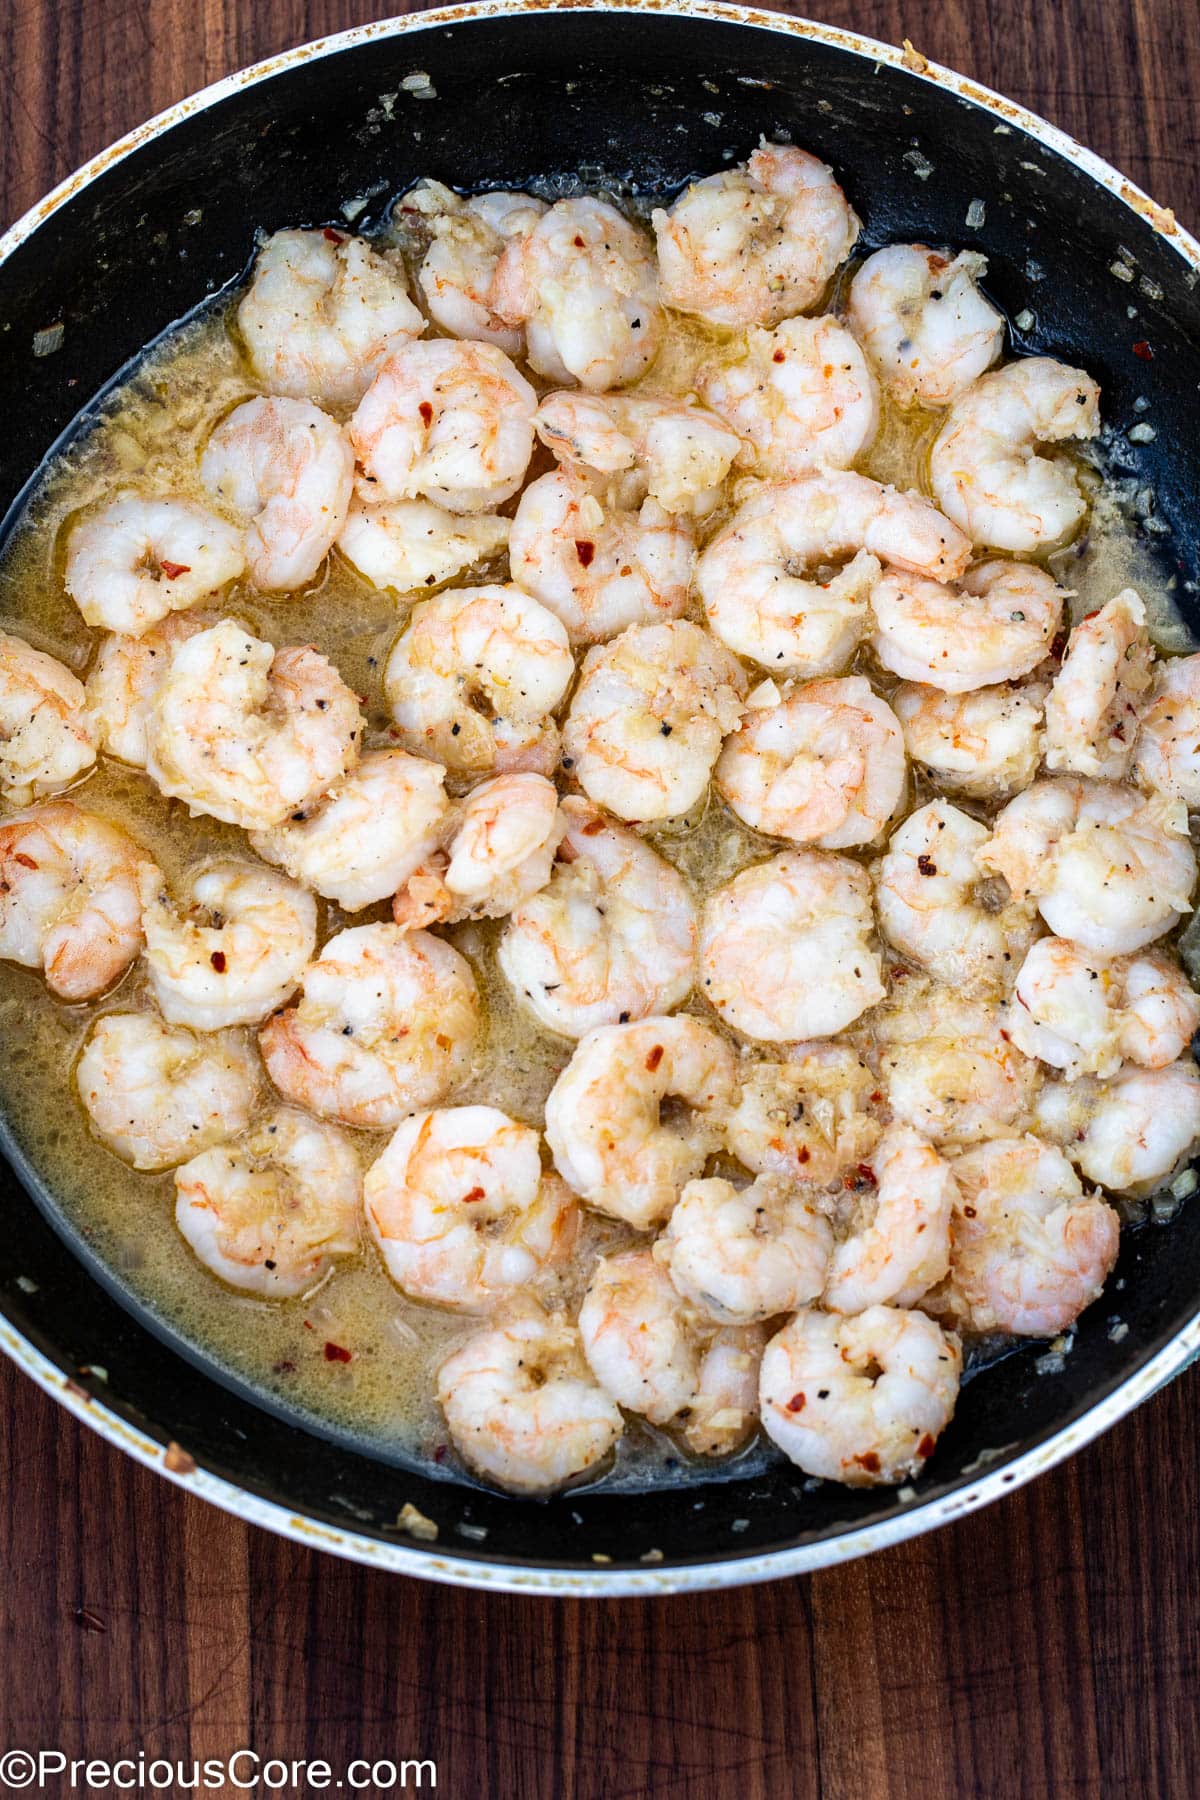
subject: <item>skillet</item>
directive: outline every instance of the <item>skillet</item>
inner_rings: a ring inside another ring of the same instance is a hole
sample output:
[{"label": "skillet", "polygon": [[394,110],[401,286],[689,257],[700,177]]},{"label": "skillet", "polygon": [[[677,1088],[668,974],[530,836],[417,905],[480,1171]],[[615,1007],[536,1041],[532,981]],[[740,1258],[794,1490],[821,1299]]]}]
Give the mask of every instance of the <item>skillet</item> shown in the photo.
[{"label": "skillet", "polygon": [[[853,35],[726,4],[659,5],[641,0],[547,8],[535,0],[500,0],[361,28],[263,64],[184,102],[93,161],[0,238],[0,515],[11,525],[32,470],[78,426],[81,401],[104,393],[151,340],[245,272],[258,229],[346,222],[345,204],[362,204],[354,225],[367,229],[418,174],[465,188],[520,188],[547,177],[655,197],[745,156],[760,136],[790,138],[833,163],[865,225],[863,248],[914,238],[982,248],[989,258],[988,291],[1009,316],[1014,346],[1083,364],[1102,382],[1111,461],[1138,481],[1149,540],[1177,580],[1181,610],[1200,629],[1198,525],[1189,500],[1200,486],[1200,445],[1191,419],[1200,378],[1200,249],[1163,210],[1052,127],[962,78]],[[57,1399],[127,1452],[244,1518],[362,1562],[465,1585],[562,1594],[654,1592],[765,1580],[843,1560],[935,1526],[1051,1466],[1126,1413],[1200,1350],[1200,1208],[1127,1234],[1107,1293],[1080,1321],[1070,1354],[1047,1367],[1038,1345],[1011,1354],[970,1381],[916,1495],[815,1485],[783,1461],[715,1469],[682,1489],[578,1492],[545,1501],[517,1501],[383,1457],[262,1397],[176,1334],[96,1258],[1,1123],[0,1346]],[[415,1539],[396,1527],[406,1502],[437,1523],[437,1542]],[[34,356],[35,335],[62,324],[61,349]],[[1132,445],[1124,433],[1149,421],[1156,435]]]}]

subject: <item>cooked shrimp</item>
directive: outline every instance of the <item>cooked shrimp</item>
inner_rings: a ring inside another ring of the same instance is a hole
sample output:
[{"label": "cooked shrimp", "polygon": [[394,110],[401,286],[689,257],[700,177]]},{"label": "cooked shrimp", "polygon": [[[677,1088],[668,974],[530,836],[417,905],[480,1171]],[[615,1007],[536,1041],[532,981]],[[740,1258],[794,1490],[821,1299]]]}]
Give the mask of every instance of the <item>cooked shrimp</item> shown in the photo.
[{"label": "cooked shrimp", "polygon": [[261,1085],[255,1057],[239,1033],[197,1034],[182,1026],[169,1026],[150,1012],[101,1016],[90,1030],[76,1069],[77,1088],[95,1133],[123,1160],[138,1170],[159,1170],[171,1167],[248,1128]]},{"label": "cooked shrimp", "polygon": [[318,1114],[353,1126],[395,1126],[409,1111],[438,1103],[466,1073],[478,1028],[479,1000],[469,963],[450,945],[423,932],[405,933],[394,925],[378,923],[346,929],[329,940],[303,975],[301,1000],[269,1020],[258,1039],[269,1075],[286,1098]]},{"label": "cooked shrimp", "polygon": [[1066,596],[1046,571],[1027,563],[992,561],[973,567],[956,585],[889,571],[876,585],[870,597],[876,626],[871,645],[884,667],[905,678],[956,694],[1012,680],[1029,672],[1044,659],[1059,628]]},{"label": "cooked shrimp", "polygon": [[538,478],[523,491],[508,541],[511,577],[561,619],[574,642],[596,643],[632,625],[678,616],[686,606],[694,555],[693,531],[687,518],[668,515],[656,500],[646,498],[637,509],[621,506],[592,477],[576,469],[561,469]]},{"label": "cooked shrimp", "polygon": [[715,783],[738,816],[755,829],[773,836],[832,850],[872,842],[899,807],[906,791],[907,775],[903,736],[893,711],[860,676],[814,682],[795,689],[771,705],[752,704],[740,728],[727,739],[715,771]]},{"label": "cooked shrimp", "polygon": [[986,273],[987,258],[975,251],[938,251],[921,244],[895,244],[870,255],[855,274],[849,293],[849,322],[867,352],[891,398],[901,406],[943,407],[955,401],[998,358],[1004,341],[1004,318],[980,292],[978,284]]},{"label": "cooked shrimp", "polygon": [[480,785],[450,811],[441,831],[446,847],[436,851],[409,876],[394,897],[393,913],[396,923],[410,927],[442,921],[503,917],[548,885],[566,822],[560,817],[557,790],[549,779],[531,771],[500,775]]},{"label": "cooked shrimp", "polygon": [[320,1285],[339,1258],[354,1255],[360,1247],[359,1215],[362,1181],[357,1156],[344,1134],[287,1107],[277,1109],[244,1136],[195,1156],[175,1172],[177,1227],[201,1262],[229,1285],[270,1299],[302,1295]]},{"label": "cooked shrimp", "polygon": [[772,1043],[826,1036],[842,1029],[883,996],[879,957],[868,941],[873,929],[869,880],[864,870],[847,858],[817,851],[789,851],[744,871],[709,896],[703,914],[699,955],[703,992],[725,1023],[743,1035]]},{"label": "cooked shrimp", "polygon": [[335,406],[352,406],[358,401],[389,355],[425,329],[425,321],[410,299],[400,255],[376,249],[359,238],[328,230],[279,230],[259,250],[251,285],[238,307],[238,323],[255,371],[269,392]]},{"label": "cooked shrimp", "polygon": [[940,989],[918,991],[882,1012],[875,1022],[874,1035],[880,1082],[894,1116],[937,1144],[976,1142],[1022,1129],[1031,1119],[1042,1077],[1036,1062],[1029,1060],[1016,1045],[1003,1017],[993,1006]]},{"label": "cooked shrimp", "polygon": [[[900,493],[852,472],[812,475],[787,485],[763,488],[743,504],[698,559],[695,582],[713,633],[731,649],[780,675],[815,676],[841,671],[869,626],[868,602],[880,574],[880,560],[945,581],[962,574],[970,552],[966,537],[920,495]],[[827,580],[821,567],[848,557],[850,562]]]},{"label": "cooked shrimp", "polygon": [[490,342],[510,356],[521,355],[524,345],[523,332],[499,319],[491,304],[491,289],[499,259],[507,243],[528,233],[547,209],[546,203],[524,193],[490,192],[464,199],[434,180],[423,180],[399,201],[400,218],[411,233],[415,224],[429,240],[416,277],[431,318],[454,338]]},{"label": "cooked shrimp", "polygon": [[668,1215],[685,1183],[695,1178],[720,1141],[720,1112],[734,1096],[734,1057],[725,1041],[695,1018],[681,1015],[599,1027],[585,1034],[545,1102],[545,1134],[559,1172],[590,1206],[644,1230]]},{"label": "cooked shrimp", "polygon": [[51,801],[0,819],[0,958],[43,970],[50,992],[71,1003],[92,999],[114,986],[136,957],[143,941],[138,881],[144,868],[157,873],[137,844],[116,826],[65,801]]},{"label": "cooked shrimp", "polygon": [[584,799],[569,796],[559,807],[564,834],[550,882],[513,910],[500,942],[497,961],[514,992],[546,1028],[576,1039],[600,1025],[637,1020],[667,1011],[685,998],[692,985],[697,924],[695,904],[685,879],[633,832],[613,823]]},{"label": "cooked shrimp", "polygon": [[562,1261],[573,1247],[579,1208],[559,1178],[542,1174],[537,1131],[488,1106],[475,1105],[419,1112],[403,1121],[364,1179],[366,1218],[391,1280],[406,1293],[425,1301],[474,1312],[488,1312],[535,1282],[542,1271]]},{"label": "cooked shrimp", "polygon": [[1063,1070],[1070,1081],[1085,1073],[1111,1077],[1125,1059],[1155,1069],[1180,1058],[1200,1025],[1200,1000],[1181,968],[1161,955],[1142,954],[1131,957],[1108,957],[1089,952],[1061,937],[1040,938],[1031,948],[1018,976],[1008,1022],[1011,1038],[1024,1053]]},{"label": "cooked shrimp", "polygon": [[739,1190],[724,1178],[688,1182],[654,1251],[677,1291],[704,1314],[720,1322],[747,1324],[793,1310],[817,1297],[824,1287],[832,1242],[831,1225],[809,1194],[778,1176],[759,1175],[751,1185]]},{"label": "cooked shrimp", "polygon": [[1010,802],[995,820],[992,835],[978,852],[979,868],[1002,875],[1017,898],[1032,897],[1051,931],[1100,953],[1129,954],[1167,932],[1189,908],[1197,866],[1187,831],[1186,812],[1181,802],[1143,795],[1129,787],[1078,778],[1060,777],[1037,782]]},{"label": "cooked shrimp", "polygon": [[1087,373],[1045,357],[1025,357],[984,375],[956,400],[931,452],[930,474],[934,495],[943,511],[978,544],[1005,551],[1025,553],[1048,548],[1069,538],[1084,515],[1087,505],[1071,465],[1039,455],[1037,445],[1095,438],[1099,430],[1099,387]]},{"label": "cooked shrimp", "polygon": [[78,520],[69,532],[63,581],[87,624],[137,637],[172,612],[186,609],[214,595],[244,572],[245,562],[241,531],[200,505],[181,499],[150,499],[126,490]]},{"label": "cooked shrimp", "polygon": [[874,1305],[854,1318],[802,1309],[768,1345],[763,1357],[760,1379],[761,1420],[769,1436],[806,1474],[855,1486],[893,1484],[919,1476],[955,1409],[963,1359],[959,1340],[921,1313]]},{"label": "cooked shrimp", "polygon": [[259,1022],[289,999],[316,947],[317,911],[311,895],[280,875],[256,865],[227,861],[204,868],[190,880],[182,913],[173,902],[157,869],[143,865],[139,886],[146,943],[146,961],[153,993],[166,1022],[205,1031]]},{"label": "cooked shrimp", "polygon": [[1088,1077],[1046,1088],[1038,1128],[1055,1139],[1087,1179],[1117,1193],[1143,1194],[1164,1184],[1200,1148],[1200,1073],[1189,1055],[1160,1068],[1125,1067],[1110,1081],[1097,1081]]},{"label": "cooked shrimp", "polygon": [[751,331],[739,361],[722,361],[699,378],[699,392],[708,405],[755,449],[758,473],[772,480],[787,480],[816,469],[847,469],[874,441],[880,420],[878,384],[857,342],[846,328],[827,315],[816,318],[789,318],[772,331]]},{"label": "cooked shrimp", "polygon": [[1046,705],[1046,767],[1119,781],[1127,774],[1133,754],[1140,712],[1153,679],[1154,650],[1145,627],[1145,606],[1134,589],[1126,588],[1097,612],[1086,617],[1071,633]]},{"label": "cooked shrimp", "polygon": [[431,757],[459,774],[479,774],[527,767],[546,774],[558,763],[558,730],[551,714],[564,695],[575,670],[565,628],[552,612],[515,585],[450,590],[416,606],[391,652],[384,673],[384,687],[398,736],[408,748]]},{"label": "cooked shrimp", "polygon": [[629,504],[638,504],[648,496],[667,512],[706,516],[719,501],[724,480],[744,449],[740,437],[714,413],[694,403],[648,392],[599,394],[565,390],[544,397],[534,421],[538,435],[560,460],[612,477],[621,476],[620,491]]},{"label": "cooked shrimp", "polygon": [[871,1108],[883,1100],[874,1073],[849,1044],[818,1041],[794,1046],[785,1062],[753,1062],[742,1076],[738,1097],[725,1122],[726,1147],[749,1169],[823,1187],[841,1179],[844,1172],[868,1161],[880,1136],[881,1127]]},{"label": "cooked shrimp", "polygon": [[757,1422],[759,1368],[768,1333],[761,1324],[746,1326],[721,1326],[704,1337],[696,1390],[682,1424],[682,1435],[687,1448],[698,1457],[723,1457],[743,1447]]},{"label": "cooked shrimp", "polygon": [[421,495],[454,513],[470,514],[491,510],[515,493],[523,481],[534,441],[533,418],[537,403],[534,390],[504,353],[491,345],[440,339],[411,343],[386,362],[360,402],[347,428],[363,472],[360,488],[364,498],[392,501]]},{"label": "cooked shrimp", "polygon": [[1120,1042],[1121,1053],[1127,1060],[1152,1069],[1162,1068],[1183,1055],[1200,1026],[1200,997],[1179,965],[1165,956],[1152,953],[1126,960],[1122,968],[1124,987]]},{"label": "cooked shrimp", "polygon": [[877,869],[877,904],[881,931],[895,947],[947,985],[970,997],[991,997],[1007,991],[1034,932],[1033,909],[1019,889],[1008,900],[990,893],[982,871],[996,866],[981,859],[990,841],[988,828],[944,800],[935,800],[911,814],[893,834]]},{"label": "cooked shrimp", "polygon": [[403,593],[439,585],[468,569],[490,562],[507,545],[511,521],[490,513],[454,514],[423,500],[405,500],[370,505],[355,497],[336,545],[353,567],[375,587]]},{"label": "cooked shrimp", "polygon": [[770,143],[764,138],[747,163],[690,184],[666,211],[657,209],[651,217],[657,239],[662,296],[667,305],[722,327],[770,326],[815,304],[859,237],[860,223],[829,166],[795,146]]},{"label": "cooked shrimp", "polygon": [[297,808],[272,829],[251,833],[251,843],[260,856],[284,869],[294,879],[352,913],[392,895],[437,846],[447,816],[448,802],[444,792],[445,771],[437,764],[399,749],[371,751],[319,797]]},{"label": "cooked shrimp", "polygon": [[857,1314],[882,1303],[911,1308],[946,1275],[950,1260],[952,1211],[959,1195],[952,1168],[923,1137],[907,1125],[894,1125],[875,1149],[872,1166],[877,1189],[860,1208],[852,1233],[834,1249],[825,1290],[825,1305],[838,1313]]},{"label": "cooked shrimp", "polygon": [[974,1332],[1001,1331],[1018,1335],[1049,1336],[1064,1330],[1098,1297],[1118,1255],[1119,1217],[1099,1194],[1086,1194],[1067,1159],[1055,1148],[1029,1136],[986,1143],[957,1157],[952,1165],[960,1192],[954,1215],[952,1265],[946,1308]]},{"label": "cooked shrimp", "polygon": [[593,647],[585,656],[563,733],[564,758],[589,797],[621,818],[638,822],[684,815],[704,795],[724,737],[739,724],[747,681],[737,659],[694,623],[677,622],[629,627],[607,645]]},{"label": "cooked shrimp", "polygon": [[227,618],[176,647],[147,722],[147,770],[165,795],[185,800],[193,814],[203,813],[249,829],[271,827],[330,787],[357,759],[362,723],[356,696],[345,686],[333,665],[310,646],[288,646],[278,649],[255,638],[235,621]]},{"label": "cooked shrimp", "polygon": [[517,1494],[537,1494],[557,1489],[601,1463],[624,1430],[619,1408],[594,1379],[583,1356],[578,1332],[561,1318],[532,1312],[478,1332],[439,1367],[436,1392],[452,1441],[465,1462],[481,1477]]},{"label": "cooked shrimp", "polygon": [[908,756],[927,770],[942,787],[982,800],[1004,800],[1033,782],[1042,754],[1045,683],[1030,681],[1020,684],[1002,684],[953,695],[931,686],[904,682],[891,697],[891,704],[902,729]]},{"label": "cooked shrimp", "polygon": [[645,371],[659,348],[663,326],[655,257],[643,233],[606,202],[587,196],[557,202],[527,231],[510,240],[501,255],[490,291],[489,306],[504,323],[525,326],[528,360],[533,369],[555,383],[576,382],[598,393],[630,383]]},{"label": "cooked shrimp", "polygon": [[144,769],[148,760],[148,724],[175,648],[215,623],[211,616],[189,612],[170,615],[138,636],[111,634],[103,639],[86,683],[87,702],[92,731],[98,748],[132,766]]},{"label": "cooked shrimp", "polygon": [[258,397],[240,405],[214,430],[200,461],[200,477],[209,492],[248,521],[244,541],[249,576],[258,588],[268,591],[293,591],[312,581],[345,524],[353,488],[354,456],[342,426],[311,403],[294,399]]},{"label": "cooked shrimp", "polygon": [[1200,654],[1163,660],[1158,666],[1153,691],[1142,717],[1136,742],[1132,775],[1141,785],[1185,802],[1190,809],[1200,809]]},{"label": "cooked shrimp", "polygon": [[21,806],[69,786],[93,765],[96,755],[93,722],[88,713],[84,685],[57,659],[32,647],[23,639],[0,631],[0,792],[10,804]]},{"label": "cooked shrimp", "polygon": [[[762,1346],[762,1334],[753,1328],[719,1328],[683,1300],[650,1251],[636,1250],[600,1259],[580,1309],[579,1326],[583,1349],[595,1377],[620,1405],[657,1425],[679,1427],[697,1455],[727,1454],[749,1435],[754,1420],[757,1366]],[[722,1363],[722,1405],[716,1407],[711,1389],[714,1370],[705,1366],[717,1345]],[[741,1371],[729,1366],[736,1356]]]}]

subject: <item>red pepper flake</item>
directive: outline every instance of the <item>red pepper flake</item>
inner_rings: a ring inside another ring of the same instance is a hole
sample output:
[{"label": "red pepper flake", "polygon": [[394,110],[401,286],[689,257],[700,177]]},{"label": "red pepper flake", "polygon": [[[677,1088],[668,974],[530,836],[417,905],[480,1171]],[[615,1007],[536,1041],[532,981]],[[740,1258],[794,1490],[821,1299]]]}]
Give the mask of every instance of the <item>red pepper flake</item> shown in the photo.
[{"label": "red pepper flake", "polygon": [[272,1371],[277,1374],[291,1374],[295,1372],[296,1368],[296,1364],[290,1359],[283,1359],[272,1365]]},{"label": "red pepper flake", "polygon": [[227,965],[227,960],[224,952],[218,950],[213,952],[210,957],[210,963],[214,970],[219,973],[224,973]]},{"label": "red pepper flake", "polygon": [[785,353],[782,349],[776,349],[773,354],[773,362],[777,364],[781,364],[785,362],[786,358]]},{"label": "red pepper flake", "polygon": [[74,1616],[75,1623],[83,1630],[96,1634],[105,1634],[108,1628],[102,1619],[88,1608],[80,1607],[75,1609]]},{"label": "red pepper flake", "polygon": [[917,1455],[926,1460],[932,1453],[935,1447],[935,1440],[931,1434],[926,1433],[922,1438],[917,1448]]},{"label": "red pepper flake", "polygon": [[326,1360],[330,1362],[349,1363],[352,1359],[352,1354],[350,1350],[331,1341],[326,1341],[324,1347],[324,1355]]},{"label": "red pepper flake", "polygon": [[474,1187],[462,1197],[462,1204],[470,1204],[478,1202],[486,1197],[484,1188],[478,1185]]},{"label": "red pepper flake", "polygon": [[190,565],[182,565],[168,560],[162,559],[160,563],[161,572],[170,580],[174,580],[191,571]]},{"label": "red pepper flake", "polygon": [[26,854],[22,852],[18,852],[14,854],[13,860],[19,865],[27,869],[36,871],[39,866],[37,862]]},{"label": "red pepper flake", "polygon": [[660,1065],[665,1052],[663,1045],[655,1045],[645,1058],[645,1067],[647,1072],[654,1073]]},{"label": "red pepper flake", "polygon": [[590,565],[594,558],[596,545],[592,541],[582,540],[575,540],[575,546],[576,554],[581,565],[586,568]]},{"label": "red pepper flake", "polygon": [[854,1461],[869,1473],[877,1473],[880,1468],[880,1460],[876,1452],[868,1452],[862,1455],[854,1457]]},{"label": "red pepper flake", "polygon": [[343,235],[332,228],[326,227],[323,231],[323,235],[326,240],[336,245],[340,245],[344,240]]},{"label": "red pepper flake", "polygon": [[926,854],[919,854],[917,860],[918,870],[922,876],[931,877],[937,875],[937,867],[930,856]]},{"label": "red pepper flake", "polygon": [[310,1331],[315,1329],[311,1321],[306,1318],[303,1322],[304,1328]]},{"label": "red pepper flake", "polygon": [[876,1179],[872,1166],[861,1163],[857,1167],[857,1174],[863,1179],[871,1183],[875,1183]]},{"label": "red pepper flake", "polygon": [[573,240],[574,246],[583,249],[585,246],[585,241],[581,235],[576,235]]},{"label": "red pepper flake", "polygon": [[427,401],[422,401],[419,405],[418,410],[424,424],[427,428],[432,425],[433,415],[433,408],[431,403]]},{"label": "red pepper flake", "polygon": [[964,1205],[963,1210],[965,1217],[973,1219],[977,1216],[977,1210],[973,1207],[969,1205]]},{"label": "red pepper flake", "polygon": [[443,1463],[448,1453],[448,1447],[444,1444],[438,1444],[433,1451],[433,1460],[439,1464]]},{"label": "red pepper flake", "polygon": [[803,1410],[806,1403],[806,1397],[804,1393],[795,1393],[786,1404],[786,1410],[790,1413],[798,1413]]},{"label": "red pepper flake", "polygon": [[811,1153],[806,1145],[801,1145],[797,1152],[797,1160],[801,1165],[806,1164],[810,1161]]},{"label": "red pepper flake", "polygon": [[1147,340],[1139,340],[1133,344],[1132,349],[1135,356],[1144,361],[1152,361],[1155,353]]}]

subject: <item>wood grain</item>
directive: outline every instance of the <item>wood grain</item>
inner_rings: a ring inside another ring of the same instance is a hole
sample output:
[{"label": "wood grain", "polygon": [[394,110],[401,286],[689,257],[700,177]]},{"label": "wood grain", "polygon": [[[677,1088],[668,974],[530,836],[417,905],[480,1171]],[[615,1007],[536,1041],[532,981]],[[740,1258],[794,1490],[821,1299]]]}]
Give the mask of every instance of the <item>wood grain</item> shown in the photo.
[{"label": "wood grain", "polygon": [[[0,1592],[0,1747],[58,1745],[70,1755],[222,1756],[247,1743],[267,1757],[436,1757],[441,1793],[525,1800],[825,1796],[829,1800],[937,1800],[942,1797],[1193,1796],[1200,1759],[1195,1689],[1200,1672],[1200,1484],[1195,1447],[1200,1384],[1188,1375],[1077,1460],[983,1514],[885,1555],[819,1576],[713,1597],[587,1604],[469,1595],[369,1573],[250,1530],[166,1486],[78,1427],[5,1363],[0,1369],[0,1526],[5,1553]],[[845,0],[803,10],[893,42],[907,35],[924,51],[1033,106],[1110,158],[1194,228],[1200,223],[1200,9],[1168,0]],[[393,9],[332,0],[0,0],[0,220],[9,221],[93,151],[190,90],[283,47]]]}]

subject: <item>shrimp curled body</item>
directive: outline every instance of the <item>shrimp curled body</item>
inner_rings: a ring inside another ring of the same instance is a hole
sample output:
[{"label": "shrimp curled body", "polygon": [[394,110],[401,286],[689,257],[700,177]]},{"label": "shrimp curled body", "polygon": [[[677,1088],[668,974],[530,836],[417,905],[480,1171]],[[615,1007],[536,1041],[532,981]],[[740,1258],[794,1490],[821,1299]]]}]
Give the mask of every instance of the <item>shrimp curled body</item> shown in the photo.
[{"label": "shrimp curled body", "polygon": [[955,1408],[963,1359],[959,1339],[922,1314],[886,1306],[872,1306],[854,1317],[841,1317],[804,1308],[766,1347],[760,1378],[761,1418],[769,1437],[807,1474],[853,1486],[893,1484],[919,1476]]},{"label": "shrimp curled body", "polygon": [[314,951],[317,931],[316,907],[311,895],[280,875],[252,864],[225,862],[201,870],[190,882],[189,904],[182,914],[175,908],[154,868],[143,869],[140,884],[147,967],[154,995],[167,1022],[209,1032],[235,1025],[256,1024],[289,999]]},{"label": "shrimp curled body", "polygon": [[0,957],[27,967],[42,969],[50,991],[66,1002],[92,1000],[115,985],[137,956],[143,942],[139,883],[143,877],[159,878],[155,867],[125,831],[66,800],[48,802],[0,819]]},{"label": "shrimp curled body", "polygon": [[201,1262],[232,1287],[270,1299],[307,1293],[319,1285],[337,1261],[358,1251],[361,1178],[357,1157],[344,1134],[289,1108],[278,1108],[246,1135],[197,1155],[175,1171],[177,1227]]},{"label": "shrimp curled body", "polygon": [[192,810],[250,829],[272,827],[328,787],[357,760],[362,723],[357,700],[330,663],[311,647],[289,646],[277,650],[249,634],[233,620],[225,620],[178,646],[156,697],[148,726],[148,771],[164,794],[184,800]]},{"label": "shrimp curled body", "polygon": [[[720,1137],[720,1112],[733,1097],[735,1060],[725,1041],[694,1017],[672,1016],[598,1027],[583,1037],[545,1102],[546,1136],[559,1171],[589,1205],[644,1230],[667,1216],[685,1184],[697,1176]],[[687,1109],[683,1117],[663,1117],[660,1108],[669,1097]]]},{"label": "shrimp curled body", "polygon": [[557,1177],[543,1175],[537,1132],[489,1106],[463,1106],[415,1113],[400,1124],[381,1156],[367,1172],[364,1188],[367,1221],[392,1279],[403,1291],[422,1300],[469,1311],[488,1312],[532,1283],[542,1270],[562,1260],[573,1244],[577,1217],[575,1201]]},{"label": "shrimp curled body", "polygon": [[352,927],[330,939],[304,973],[300,1000],[272,1017],[260,1033],[260,1045],[269,1075],[285,1097],[319,1115],[362,1127],[394,1126],[412,1109],[437,1103],[466,1072],[478,1024],[479,1001],[469,964],[452,946],[423,932],[406,934],[393,924]]},{"label": "shrimp curled body", "polygon": [[587,1368],[577,1331],[560,1319],[533,1312],[480,1331],[441,1365],[437,1377],[437,1394],[452,1440],[466,1463],[486,1480],[517,1494],[538,1494],[558,1489],[603,1462],[624,1428],[620,1410]]}]

